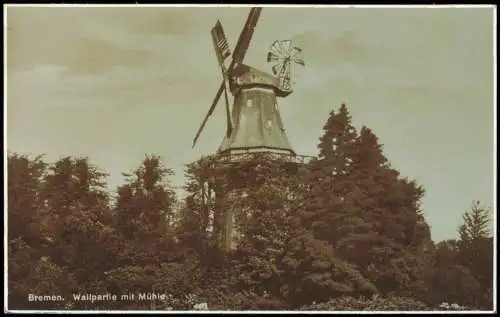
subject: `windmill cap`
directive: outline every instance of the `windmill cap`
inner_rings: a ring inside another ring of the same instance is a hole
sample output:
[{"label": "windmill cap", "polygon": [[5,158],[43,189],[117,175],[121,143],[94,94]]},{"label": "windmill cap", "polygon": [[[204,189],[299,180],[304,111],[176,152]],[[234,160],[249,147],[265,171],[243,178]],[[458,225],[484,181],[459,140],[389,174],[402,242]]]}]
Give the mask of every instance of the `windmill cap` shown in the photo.
[{"label": "windmill cap", "polygon": [[284,97],[288,95],[293,91],[283,89],[279,83],[278,79],[270,74],[244,64],[240,64],[232,70],[231,75],[232,80],[231,83],[231,90],[235,95],[242,87],[251,86],[266,86],[273,89],[278,97]]}]

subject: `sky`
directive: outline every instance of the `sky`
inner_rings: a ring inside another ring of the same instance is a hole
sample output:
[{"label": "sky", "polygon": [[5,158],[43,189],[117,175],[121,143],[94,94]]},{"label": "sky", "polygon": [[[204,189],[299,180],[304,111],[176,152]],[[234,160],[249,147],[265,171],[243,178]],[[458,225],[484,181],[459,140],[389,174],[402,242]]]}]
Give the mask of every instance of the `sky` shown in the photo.
[{"label": "sky", "polygon": [[[480,200],[484,205],[494,207],[494,73],[493,36],[494,10],[490,8],[288,8],[264,7],[245,60],[245,64],[270,72],[270,66],[266,61],[267,51],[274,40],[292,39],[302,50],[306,66],[296,70],[294,94],[279,100],[280,110],[289,139],[295,151],[304,155],[315,155],[322,127],[331,111],[346,102],[357,130],[366,125],[377,135],[386,155],[395,168],[424,187],[423,209],[435,241],[456,237],[462,215],[474,200]],[[34,155],[45,153],[47,160],[54,161],[64,155],[87,156],[95,164],[109,173],[108,182],[112,190],[123,181],[122,172],[128,172],[139,165],[146,153],[160,155],[166,165],[177,171],[172,180],[177,187],[184,183],[184,165],[217,150],[225,132],[225,115],[222,101],[207,124],[195,148],[191,148],[192,140],[212,101],[221,81],[221,75],[213,49],[210,30],[219,18],[233,49],[249,10],[249,7],[207,7],[203,8],[155,7],[8,7],[6,15],[7,150]]]}]

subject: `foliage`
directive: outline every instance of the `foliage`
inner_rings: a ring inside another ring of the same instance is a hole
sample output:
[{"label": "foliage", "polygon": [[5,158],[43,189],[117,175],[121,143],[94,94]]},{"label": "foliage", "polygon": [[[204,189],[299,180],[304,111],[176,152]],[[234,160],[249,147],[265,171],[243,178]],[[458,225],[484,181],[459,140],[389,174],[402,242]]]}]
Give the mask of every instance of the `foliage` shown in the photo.
[{"label": "foliage", "polygon": [[458,262],[471,270],[483,289],[486,290],[493,288],[493,239],[489,227],[491,221],[490,210],[482,206],[479,201],[474,201],[469,211],[465,213],[463,217],[464,223],[460,226],[459,231],[460,238],[458,242]]},{"label": "foliage", "polygon": [[488,227],[491,221],[490,210],[482,205],[480,201],[474,201],[469,210],[464,214],[463,219],[464,223],[459,227],[459,234],[460,238],[457,242],[457,263],[470,271],[482,291],[477,294],[475,302],[467,304],[484,309],[490,309],[493,304],[492,290],[493,286],[493,238]]},{"label": "foliage", "polygon": [[124,174],[127,176],[126,183],[118,188],[118,196],[116,208],[118,221],[117,226],[121,233],[126,239],[139,238],[150,243],[170,229],[173,218],[173,212],[172,208],[176,201],[174,192],[170,186],[166,177],[173,175],[173,171],[162,166],[160,158],[155,156],[147,156],[142,163],[140,167],[134,170],[132,175]]},{"label": "foliage", "polygon": [[259,295],[251,291],[239,291],[231,294],[220,292],[217,297],[213,297],[209,302],[208,306],[210,310],[234,310],[239,311],[262,310],[287,310],[292,307],[286,302],[267,293]]},{"label": "foliage", "polygon": [[[34,248],[26,244],[23,240],[18,238],[9,242],[8,282],[9,292],[9,306],[17,307],[20,309],[31,309],[33,308],[28,301],[29,294],[40,295],[50,295],[55,294],[70,298],[71,291],[76,288],[77,283],[73,275],[63,268],[53,262],[50,258],[43,256]],[[40,309],[47,309],[64,308],[64,302],[50,302],[46,301],[41,303]]]},{"label": "foliage", "polygon": [[43,194],[45,201],[43,211],[47,213],[45,218],[52,230],[48,234],[52,241],[48,254],[55,263],[72,271],[76,278],[81,283],[90,279],[98,278],[106,268],[112,265],[112,254],[102,241],[107,239],[111,229],[102,223],[104,217],[109,211],[109,201],[105,188],[106,184],[104,178],[106,174],[101,172],[94,166],[89,163],[87,158],[79,158],[63,157],[49,168],[49,173],[45,176]]},{"label": "foliage", "polygon": [[[168,179],[173,173],[157,155],[146,156],[137,168],[127,173],[114,198],[106,186],[106,174],[84,157],[63,157],[53,163],[45,162],[42,156],[31,157],[15,153],[8,156],[8,266],[9,308],[38,309],[46,308],[104,309],[185,310],[195,307],[222,310],[402,310],[465,309],[459,305],[479,309],[491,309],[493,301],[493,238],[489,229],[489,209],[476,202],[464,216],[458,239],[433,243],[420,203],[425,191],[418,183],[403,176],[391,166],[375,133],[367,127],[355,130],[346,104],[337,109],[329,114],[319,141],[317,157],[307,164],[297,164],[270,154],[252,154],[249,160],[231,161],[217,155],[204,157],[186,166],[186,197],[180,201]],[[72,294],[109,294],[119,295],[143,293],[168,295],[163,299],[97,302],[73,301]],[[29,293],[41,295],[55,294],[64,296],[65,302],[28,302]],[[226,239],[230,227],[232,231],[231,239]]]},{"label": "foliage", "polygon": [[[116,229],[119,246],[115,266],[105,272],[108,287],[117,293],[123,294],[143,292],[159,293],[168,293],[173,296],[182,296],[171,291],[175,289],[181,292],[195,285],[190,283],[188,266],[176,262],[175,245],[173,223],[176,198],[168,179],[173,174],[172,170],[163,166],[159,157],[155,156],[146,156],[140,166],[131,175],[127,175],[126,183],[118,188],[118,196],[115,208],[116,220]],[[134,307],[138,305],[143,308],[151,307],[152,303],[148,302],[125,303]],[[181,288],[181,284],[187,287]]]},{"label": "foliage", "polygon": [[434,267],[430,284],[429,302],[436,304],[443,302],[450,303],[456,303],[478,309],[491,309],[493,305],[492,289],[493,281],[493,240],[487,228],[489,220],[489,210],[483,207],[476,200],[472,205],[469,211],[465,213],[463,218],[464,222],[458,230],[460,239],[443,241],[437,244],[435,252]]},{"label": "foliage", "polygon": [[9,176],[7,179],[8,211],[9,226],[8,229],[8,239],[11,240],[22,237],[29,245],[39,245],[44,242],[42,219],[40,213],[43,203],[43,199],[41,195],[43,183],[43,179],[47,172],[47,164],[43,161],[41,156],[31,159],[27,156],[14,153],[8,157],[7,168],[7,172]]},{"label": "foliage", "polygon": [[322,241],[315,239],[304,230],[297,232],[296,237],[292,238],[286,251],[283,257],[281,266],[284,273],[282,279],[286,281],[281,288],[283,297],[296,308],[302,305],[311,303],[314,301],[323,301],[333,297],[347,295],[355,296],[364,295],[371,295],[377,292],[375,286],[367,280],[351,265],[339,258],[333,253],[333,249],[327,245]]},{"label": "foliage", "polygon": [[363,127],[358,135],[352,126],[348,110],[343,104],[337,113],[332,112],[324,127],[324,132],[319,145],[320,152],[318,160],[312,162],[310,182],[314,185],[310,194],[304,222],[314,233],[316,238],[327,242],[341,258],[357,267],[361,274],[373,283],[381,294],[412,294],[424,292],[425,264],[418,261],[415,253],[418,248],[431,239],[420,228],[423,221],[419,202],[424,192],[416,182],[401,178],[396,170],[392,169],[382,150],[377,138],[370,129]]}]

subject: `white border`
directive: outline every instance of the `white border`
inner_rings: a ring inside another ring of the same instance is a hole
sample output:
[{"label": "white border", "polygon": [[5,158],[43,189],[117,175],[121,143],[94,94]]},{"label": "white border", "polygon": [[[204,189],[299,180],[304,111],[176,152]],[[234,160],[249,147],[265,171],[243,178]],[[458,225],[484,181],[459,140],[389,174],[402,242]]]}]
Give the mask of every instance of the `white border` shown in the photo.
[{"label": "white border", "polygon": [[8,254],[8,233],[7,235],[8,227],[8,214],[7,210],[8,202],[8,188],[7,173],[8,169],[7,164],[8,151],[7,144],[7,81],[7,33],[7,6],[4,4],[3,23],[3,46],[4,55],[3,62],[4,78],[3,93],[4,91],[3,121],[4,125],[3,130],[3,137],[4,147],[3,151],[4,161],[3,167],[4,171],[4,219],[4,271],[4,312],[8,312],[7,308],[8,304],[7,294],[8,290],[8,264],[7,260]]},{"label": "white border", "polygon": [[[114,5],[108,4],[4,4],[4,44],[4,107],[3,111],[4,117],[4,231],[4,304],[4,312],[21,313],[32,313],[43,312],[84,314],[121,313],[138,313],[151,314],[188,313],[211,314],[242,313],[255,314],[266,313],[283,314],[298,313],[333,314],[337,313],[346,314],[377,314],[383,312],[353,311],[231,311],[134,311],[129,310],[121,311],[100,311],[94,310],[84,311],[62,310],[7,310],[7,285],[8,277],[7,272],[8,240],[6,235],[7,231],[7,142],[7,62],[7,7],[184,7],[188,8],[197,7],[251,7],[257,5],[227,4],[208,4],[204,5],[188,4],[135,4],[118,4]],[[497,17],[496,10],[493,10],[493,56],[494,60],[493,79],[494,85],[493,89],[494,115],[493,119],[494,133],[494,173],[493,228],[494,253],[493,292],[493,313],[497,308],[497,288],[496,269],[497,261],[496,256],[497,250],[496,199],[497,194],[496,190],[497,150],[496,122],[497,90],[497,73],[496,68],[497,64],[496,35]],[[495,9],[496,5],[293,5],[259,4],[260,7],[318,8],[396,8],[400,9],[407,8],[488,8]],[[443,311],[388,311],[382,313],[393,314],[424,314],[443,313]],[[468,311],[467,313],[488,314],[492,311]],[[446,313],[455,314],[465,313],[458,311],[445,311]]]},{"label": "white border", "polygon": [[493,125],[494,129],[493,133],[494,147],[494,159],[493,157],[494,166],[493,189],[494,189],[493,210],[493,240],[494,244],[493,265],[493,296],[494,300],[493,307],[493,311],[497,310],[497,237],[497,167],[497,120],[496,122],[497,114],[497,37],[497,12],[494,8],[493,13],[493,61]]},{"label": "white border", "polygon": [[433,5],[386,5],[382,4],[378,5],[326,5],[317,4],[315,5],[297,4],[289,4],[285,5],[275,4],[201,4],[6,4],[5,7],[9,6],[12,7],[184,7],[188,8],[197,7],[252,7],[256,6],[261,7],[277,7],[281,8],[285,7],[298,8],[372,8],[450,8],[495,8],[495,5],[475,5],[469,4],[465,5],[455,4],[447,4],[441,5],[437,4]]}]

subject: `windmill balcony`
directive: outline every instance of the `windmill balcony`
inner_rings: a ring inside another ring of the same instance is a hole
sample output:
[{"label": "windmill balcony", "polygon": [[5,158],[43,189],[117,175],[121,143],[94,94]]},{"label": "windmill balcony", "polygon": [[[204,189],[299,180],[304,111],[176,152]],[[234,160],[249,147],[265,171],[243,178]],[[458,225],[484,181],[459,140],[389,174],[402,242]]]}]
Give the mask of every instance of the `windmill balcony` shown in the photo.
[{"label": "windmill balcony", "polygon": [[234,162],[238,162],[252,160],[259,156],[265,155],[267,159],[268,158],[272,160],[275,159],[283,160],[287,162],[299,164],[308,164],[313,157],[309,156],[301,155],[297,155],[286,152],[264,152],[261,150],[256,150],[248,149],[246,150],[231,151],[231,153],[220,153],[219,156],[221,161],[229,163]]}]

